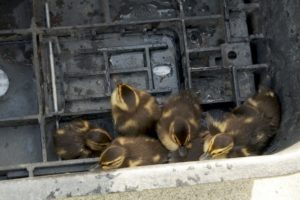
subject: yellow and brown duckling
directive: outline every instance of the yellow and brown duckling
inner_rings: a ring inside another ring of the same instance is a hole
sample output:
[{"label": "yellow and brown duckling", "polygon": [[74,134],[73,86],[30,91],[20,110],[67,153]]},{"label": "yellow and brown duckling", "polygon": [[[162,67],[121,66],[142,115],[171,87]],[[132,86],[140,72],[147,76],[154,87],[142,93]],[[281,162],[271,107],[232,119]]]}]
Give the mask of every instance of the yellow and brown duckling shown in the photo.
[{"label": "yellow and brown duckling", "polygon": [[54,135],[55,142],[57,155],[64,159],[71,159],[91,157],[96,155],[97,156],[111,143],[112,139],[109,133],[104,129],[92,126],[87,120],[78,120],[70,123],[66,123],[64,127],[57,130]]},{"label": "yellow and brown duckling", "polygon": [[62,159],[66,159],[85,158],[90,156],[92,152],[88,149],[87,149],[85,145],[85,141],[84,137],[88,130],[89,130],[90,126],[89,122],[84,120],[79,120],[81,121],[75,121],[70,123],[59,129],[55,132],[54,137],[56,148],[57,155],[61,157]]},{"label": "yellow and brown duckling", "polygon": [[156,122],[160,119],[161,112],[160,108],[156,100],[153,96],[146,92],[125,84],[119,84],[115,89],[112,94],[111,99],[112,111],[112,115],[115,127],[119,134],[123,136],[132,136],[145,135],[150,134],[155,127]]},{"label": "yellow and brown duckling", "polygon": [[187,156],[187,149],[191,148],[191,141],[196,138],[199,132],[200,125],[199,121],[201,113],[200,100],[192,92],[188,91],[181,91],[179,94],[172,97],[165,103],[160,120],[157,124],[157,133],[160,140],[165,147],[169,150],[173,152],[178,150],[179,155],[183,157]]},{"label": "yellow and brown duckling", "polygon": [[77,120],[73,121],[65,125],[65,128],[69,128],[75,130],[79,133],[81,134],[85,134],[91,127],[90,123],[88,122],[90,121],[84,120]]},{"label": "yellow and brown duckling", "polygon": [[110,134],[105,130],[101,128],[92,128],[86,133],[85,140],[86,146],[93,151],[97,152],[101,152],[107,148],[111,143],[112,142],[112,138]]},{"label": "yellow and brown duckling", "polygon": [[191,141],[191,143],[190,148],[187,149],[187,153],[186,156],[182,156],[178,150],[169,153],[169,161],[170,163],[181,162],[195,161],[199,160],[199,158],[203,153],[203,149],[204,137],[209,133],[206,131],[200,134],[195,138]]},{"label": "yellow and brown duckling", "polygon": [[258,93],[252,97],[247,99],[242,105],[236,108],[231,112],[235,114],[236,115],[259,116],[264,118],[269,121],[269,123],[272,127],[276,129],[279,127],[280,123],[281,114],[280,105],[278,98],[274,91],[268,88],[261,86]]},{"label": "yellow and brown duckling", "polygon": [[108,148],[103,151],[100,157],[100,165],[101,169],[106,170],[116,169],[118,168],[131,167],[156,164],[167,163],[168,159],[168,152],[159,141],[153,138],[141,136],[136,137],[120,137],[116,138]]},{"label": "yellow and brown duckling", "polygon": [[280,122],[280,105],[274,92],[270,90],[262,90],[256,95],[246,100],[244,104],[234,109],[232,113],[228,114],[225,120],[220,122],[208,117],[209,129],[210,134],[205,138],[204,149],[203,147],[204,153],[201,157],[201,159],[216,158],[224,158],[248,156],[261,154],[264,149],[271,139],[275,134]]}]

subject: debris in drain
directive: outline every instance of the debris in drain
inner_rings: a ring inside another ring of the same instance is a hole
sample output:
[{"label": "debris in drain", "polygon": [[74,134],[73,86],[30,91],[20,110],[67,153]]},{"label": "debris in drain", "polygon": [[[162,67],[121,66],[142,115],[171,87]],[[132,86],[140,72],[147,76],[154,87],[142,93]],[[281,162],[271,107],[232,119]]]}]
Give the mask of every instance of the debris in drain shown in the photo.
[{"label": "debris in drain", "polygon": [[153,0],[135,1],[131,0],[125,1],[121,0],[115,0],[113,1],[112,2],[112,15],[114,20],[112,21],[119,20],[131,20],[138,19],[138,20],[151,18],[152,19],[157,19],[169,17],[176,17],[178,14],[176,8],[176,2],[172,0],[162,0],[164,1]]},{"label": "debris in drain", "polygon": [[9,87],[9,80],[6,74],[3,70],[0,69],[0,97],[5,95]]},{"label": "debris in drain", "polygon": [[168,66],[157,66],[153,68],[153,73],[158,76],[161,77],[167,76],[167,75],[171,73],[171,68]]}]

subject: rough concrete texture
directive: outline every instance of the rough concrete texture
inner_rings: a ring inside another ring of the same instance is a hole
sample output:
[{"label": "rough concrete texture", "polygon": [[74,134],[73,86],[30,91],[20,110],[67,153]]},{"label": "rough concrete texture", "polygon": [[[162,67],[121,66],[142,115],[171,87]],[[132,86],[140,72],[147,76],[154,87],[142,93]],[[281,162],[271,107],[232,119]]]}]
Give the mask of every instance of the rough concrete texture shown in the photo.
[{"label": "rough concrete texture", "polygon": [[300,199],[300,173],[296,174],[287,176],[272,178],[256,180],[254,183],[252,190],[251,197],[252,200],[264,200],[268,199],[285,200],[293,200]]},{"label": "rough concrete texture", "polygon": [[223,200],[230,200],[235,199],[242,200],[246,200],[250,199],[251,195],[251,189],[254,181],[246,181],[224,182],[222,183],[206,184],[187,187],[173,188],[164,189],[146,190],[142,192],[130,192],[110,194],[102,196],[79,197],[75,198],[69,198],[65,200],[111,200],[118,199],[127,200],[138,199],[151,200],[155,199],[166,200],[183,200],[187,199],[192,200],[207,199],[205,200],[215,199],[219,199],[222,197]]},{"label": "rough concrete texture", "polygon": [[142,192],[131,192],[110,194],[101,196],[80,197],[74,198],[68,198],[64,200],[104,200],[123,199],[121,200],[141,199],[150,200],[155,199],[168,200],[187,199],[192,200],[197,199],[214,200],[218,199],[229,200],[264,200],[268,199],[285,200],[295,200],[300,198],[300,173],[287,176],[253,180],[246,180],[234,181],[210,184],[205,184],[187,187],[173,188],[164,189],[146,190]]}]

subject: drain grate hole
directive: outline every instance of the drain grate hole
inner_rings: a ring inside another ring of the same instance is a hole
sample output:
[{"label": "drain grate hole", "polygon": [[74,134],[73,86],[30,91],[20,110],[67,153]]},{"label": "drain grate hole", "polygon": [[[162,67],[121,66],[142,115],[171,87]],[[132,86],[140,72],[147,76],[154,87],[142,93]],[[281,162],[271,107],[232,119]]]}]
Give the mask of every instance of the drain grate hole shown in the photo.
[{"label": "drain grate hole", "polygon": [[254,27],[253,16],[250,14],[248,14],[246,18],[246,21],[249,35],[251,35],[255,33]]},{"label": "drain grate hole", "polygon": [[222,57],[215,57],[215,62],[217,66],[221,66],[222,64]]},{"label": "drain grate hole", "polygon": [[251,42],[250,45],[251,52],[252,58],[253,65],[254,64],[258,64],[259,63],[258,60],[258,55],[257,48],[258,48],[256,43],[255,42]]},{"label": "drain grate hole", "polygon": [[229,54],[227,55],[229,59],[233,60],[237,58],[237,53],[235,51],[231,51],[227,53]]}]

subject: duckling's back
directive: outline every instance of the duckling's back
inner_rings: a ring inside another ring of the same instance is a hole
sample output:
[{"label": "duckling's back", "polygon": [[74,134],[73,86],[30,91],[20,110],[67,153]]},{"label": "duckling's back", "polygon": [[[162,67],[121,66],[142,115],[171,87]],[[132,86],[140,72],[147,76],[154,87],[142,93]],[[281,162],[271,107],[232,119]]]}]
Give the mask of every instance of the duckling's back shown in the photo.
[{"label": "duckling's back", "polygon": [[75,158],[89,156],[84,154],[89,152],[86,150],[83,136],[80,133],[73,129],[69,127],[65,127],[64,129],[60,129],[55,132],[54,137],[56,148],[57,154],[63,159],[73,159]]},{"label": "duckling's back", "polygon": [[268,88],[262,87],[257,94],[252,97],[247,99],[244,104],[239,107],[235,108],[233,111],[234,114],[245,115],[250,116],[248,115],[256,116],[254,115],[259,115],[267,120],[268,125],[269,124],[275,129],[279,127],[281,115],[280,104],[277,96],[274,91]]},{"label": "duckling's back", "polygon": [[224,123],[226,124],[226,128],[224,132],[228,134],[233,136],[235,145],[235,148],[244,148],[252,154],[261,154],[263,149],[264,149],[270,140],[276,133],[270,126],[267,119],[261,117],[255,116],[239,116],[231,115]]},{"label": "duckling's back", "polygon": [[[190,91],[186,90],[182,90],[184,91],[180,91],[179,94],[172,97],[166,102],[164,107],[164,111],[173,110],[178,112],[181,116],[193,114],[195,116],[200,117],[201,111],[200,103],[201,105],[201,103],[198,97]],[[187,110],[190,112],[183,112]]]},{"label": "duckling's back", "polygon": [[134,112],[129,112],[123,111],[118,108],[114,108],[113,113],[117,116],[115,126],[120,135],[125,136],[137,136],[141,135],[156,136],[153,130],[157,121],[159,120],[161,113],[160,108],[155,98],[151,95],[145,92],[140,90],[136,90],[137,95],[140,99],[140,102]]},{"label": "duckling's back", "polygon": [[195,96],[192,92],[188,91],[181,91],[178,95],[171,97],[165,104],[163,108],[162,116],[160,121],[162,122],[159,124],[168,128],[171,122],[178,116],[184,119],[188,120],[189,124],[190,122],[197,130],[199,127],[199,123],[201,112],[200,101],[197,96]]},{"label": "duckling's back", "polygon": [[125,166],[123,167],[130,167],[155,164],[166,163],[168,160],[168,152],[158,140],[148,137],[138,136],[140,137],[121,137],[117,138],[113,141],[112,145],[116,145],[124,147],[126,150],[127,156],[125,160]]}]

